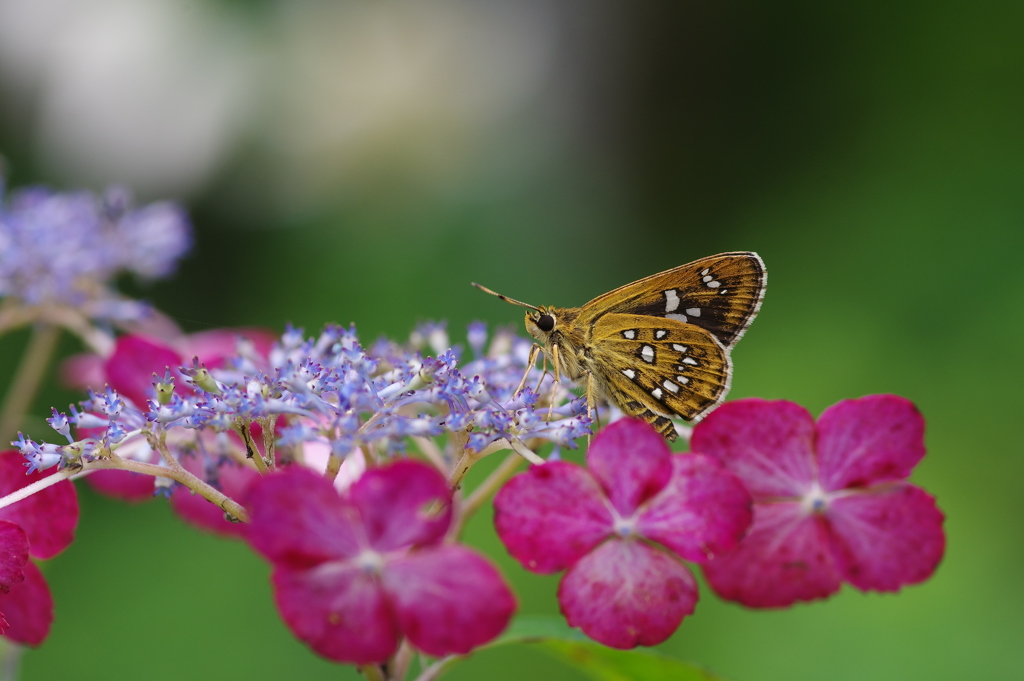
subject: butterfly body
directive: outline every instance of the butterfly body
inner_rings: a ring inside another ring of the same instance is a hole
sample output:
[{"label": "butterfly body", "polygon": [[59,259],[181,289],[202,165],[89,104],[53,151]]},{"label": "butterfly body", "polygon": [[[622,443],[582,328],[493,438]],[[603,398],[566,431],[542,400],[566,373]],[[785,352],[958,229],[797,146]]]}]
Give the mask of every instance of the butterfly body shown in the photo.
[{"label": "butterfly body", "polygon": [[588,405],[592,408],[600,396],[619,407],[624,413],[644,419],[671,441],[677,436],[671,417],[695,420],[721,402],[730,388],[732,367],[729,352],[759,311],[766,285],[766,273],[762,259],[752,252],[736,252],[707,257],[628,284],[603,295],[578,308],[532,307],[525,320],[526,328],[555,368],[556,376],[586,381]]}]

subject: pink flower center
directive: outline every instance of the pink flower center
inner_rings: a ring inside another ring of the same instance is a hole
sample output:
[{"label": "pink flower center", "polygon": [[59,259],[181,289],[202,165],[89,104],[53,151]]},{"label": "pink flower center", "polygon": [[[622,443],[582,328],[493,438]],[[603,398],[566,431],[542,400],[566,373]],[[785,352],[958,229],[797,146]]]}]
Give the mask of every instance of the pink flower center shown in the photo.
[{"label": "pink flower center", "polygon": [[823,490],[818,483],[815,482],[810,490],[802,500],[802,504],[805,511],[810,514],[824,514],[828,509],[830,499],[830,495]]},{"label": "pink flower center", "polygon": [[369,574],[374,574],[379,575],[384,567],[384,556],[377,552],[370,549],[364,549],[355,559],[356,564],[362,572]]},{"label": "pink flower center", "polygon": [[631,536],[635,533],[636,523],[635,517],[626,518],[622,518],[615,514],[615,518],[613,526],[613,530],[616,535],[623,538]]}]

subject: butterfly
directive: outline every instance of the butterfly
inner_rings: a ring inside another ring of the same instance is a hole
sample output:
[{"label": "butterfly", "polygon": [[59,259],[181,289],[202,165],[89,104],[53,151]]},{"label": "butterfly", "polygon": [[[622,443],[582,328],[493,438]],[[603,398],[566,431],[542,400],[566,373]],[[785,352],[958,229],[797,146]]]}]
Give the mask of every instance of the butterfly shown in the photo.
[{"label": "butterfly", "polygon": [[625,414],[643,419],[670,441],[678,436],[671,418],[678,417],[688,421],[696,420],[723,401],[730,387],[732,371],[730,351],[757,315],[764,297],[767,275],[763,260],[754,252],[731,252],[711,256],[641,279],[602,295],[577,308],[527,305],[474,283],[477,288],[513,304],[529,308],[525,318],[526,330],[536,341],[527,366],[533,367],[540,350],[553,365],[556,382],[563,375],[574,381],[585,380],[588,413],[592,414],[600,396],[621,409]]}]

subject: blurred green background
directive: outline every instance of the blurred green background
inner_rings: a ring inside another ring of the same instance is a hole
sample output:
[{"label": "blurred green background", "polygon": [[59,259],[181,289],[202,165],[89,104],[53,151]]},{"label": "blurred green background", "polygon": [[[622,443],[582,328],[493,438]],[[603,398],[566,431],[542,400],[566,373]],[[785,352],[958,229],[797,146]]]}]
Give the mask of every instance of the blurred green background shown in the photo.
[{"label": "blurred green background", "polygon": [[[927,416],[929,454],[912,478],[935,495],[947,516],[948,553],[932,580],[896,595],[867,595],[848,589],[829,601],[763,613],[720,602],[709,592],[663,649],[737,681],[1024,678],[1024,461],[1020,445],[1024,284],[1024,6],[1017,0],[866,2],[611,2],[607,0],[376,2],[197,0],[0,0],[0,147],[11,183],[98,188],[113,180],[135,187],[141,201],[174,196],[189,205],[197,244],[174,280],[130,290],[151,300],[189,329],[295,323],[314,333],[325,321],[356,322],[363,338],[404,337],[419,319],[448,319],[454,338],[473,319],[519,325],[521,313],[469,287],[473,280],[534,304],[576,305],[625,282],[723,250],[757,250],[767,263],[771,280],[762,313],[736,351],[732,397],[787,398],[818,412],[840,399],[890,391],[912,398]],[[272,608],[266,565],[241,544],[214,539],[180,523],[162,501],[132,507],[102,499],[80,486],[83,508],[78,542],[46,568],[58,610],[50,639],[24,658],[22,679],[345,679],[356,674],[315,658],[288,634]],[[477,654],[452,679],[577,679],[539,651],[523,648]],[[468,538],[497,560],[520,596],[523,613],[554,613],[556,579],[528,575],[498,546],[485,516],[468,527]],[[46,409],[77,397],[51,387],[38,400],[32,435],[44,433]],[[24,335],[0,344],[8,376]]]}]

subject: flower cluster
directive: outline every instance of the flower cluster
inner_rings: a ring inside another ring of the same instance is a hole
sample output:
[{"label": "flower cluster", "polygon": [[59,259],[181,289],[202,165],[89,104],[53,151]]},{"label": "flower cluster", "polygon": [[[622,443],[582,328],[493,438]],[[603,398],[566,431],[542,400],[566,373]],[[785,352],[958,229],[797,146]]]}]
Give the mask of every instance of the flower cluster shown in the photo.
[{"label": "flower cluster", "polygon": [[[532,368],[527,372],[528,343],[505,332],[496,333],[487,345],[485,332],[479,327],[472,328],[469,341],[476,357],[460,366],[458,348],[444,350],[434,358],[413,347],[381,342],[368,352],[360,346],[354,328],[329,326],[316,338],[304,339],[300,330],[290,328],[266,354],[244,350],[213,369],[194,358],[191,364],[175,368],[153,366],[177,356],[143,339],[120,340],[114,356],[105,365],[105,376],[125,389],[90,390],[88,398],[66,415],[55,413],[49,423],[69,441],[66,445],[40,444],[20,436],[17,444],[34,470],[56,465],[77,468],[115,455],[147,461],[154,457],[152,442],[166,442],[178,457],[185,452],[213,456],[199,433],[241,435],[249,458],[260,455],[269,467],[275,462],[275,449],[301,461],[305,446],[325,447],[340,460],[357,452],[385,457],[403,450],[409,437],[429,438],[444,434],[476,453],[498,444],[531,455],[528,443],[550,442],[569,447],[590,429],[583,402]],[[154,368],[159,372],[144,403],[140,402],[140,374],[152,375]],[[277,437],[265,437],[262,453],[251,431],[256,424]],[[446,469],[462,454],[460,446],[441,452]],[[537,391],[530,385],[516,392],[525,373],[529,381],[542,383]],[[89,435],[76,440],[70,426]]]},{"label": "flower cluster", "polygon": [[51,304],[74,307],[90,318],[124,321],[138,319],[147,308],[139,303],[118,297],[108,286],[119,273],[130,272],[144,279],[165,277],[173,272],[178,261],[191,247],[191,229],[183,211],[175,203],[163,202],[133,209],[129,194],[121,188],[111,188],[101,198],[89,192],[58,193],[39,187],[18,190],[3,199],[0,182],[0,296],[15,297],[28,307]]}]

